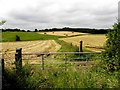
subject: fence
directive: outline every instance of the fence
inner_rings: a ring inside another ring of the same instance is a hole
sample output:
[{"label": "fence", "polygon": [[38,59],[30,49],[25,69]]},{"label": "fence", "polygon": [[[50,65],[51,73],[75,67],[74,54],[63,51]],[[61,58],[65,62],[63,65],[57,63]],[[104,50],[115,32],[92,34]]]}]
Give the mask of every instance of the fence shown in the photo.
[{"label": "fence", "polygon": [[[22,53],[22,48],[18,48],[16,49],[15,58],[15,62],[16,70],[20,70],[18,69],[22,67],[22,61],[27,60],[33,60],[31,61],[37,60],[41,63],[41,67],[43,71],[45,67],[44,68],[45,64],[45,61],[49,60],[49,61],[51,60],[60,59],[64,62],[61,63],[68,64],[69,62],[67,61],[71,61],[72,63],[80,63],[80,61],[85,61],[81,63],[85,63],[84,64],[88,63],[88,60],[92,59],[90,58],[94,59],[92,58],[96,59],[100,58],[99,54],[100,56],[101,52],[37,52],[31,53],[33,52],[29,53],[31,52],[26,52]],[[4,59],[2,59],[2,72],[4,72]],[[71,57],[73,58],[69,57],[69,55],[75,55],[73,56]],[[56,55],[52,57],[49,57],[53,55]],[[26,58],[27,55],[29,58]],[[74,62],[72,62],[73,59]],[[78,62],[75,62],[76,61]]]},{"label": "fence", "polygon": [[[18,48],[16,49],[15,58],[14,56],[15,62],[16,70],[19,70],[22,66],[22,61],[29,60],[33,60],[31,61],[38,60],[40,62],[42,70],[44,70],[45,67],[44,67],[46,63],[44,62],[48,60],[51,62],[53,62],[49,60],[61,59],[63,62],[61,63],[68,64],[68,61],[78,61],[77,63],[81,62],[79,61],[84,61],[85,64],[88,63],[88,59],[89,61],[91,57],[93,60],[93,57],[97,59],[98,58],[100,58],[99,55],[95,55],[97,54],[101,54],[101,52],[83,52],[82,47],[82,41],[80,41],[79,52],[33,52],[35,53],[30,52],[32,53],[28,52],[30,53],[26,52],[27,53],[23,52],[22,54],[22,48]],[[4,72],[4,65],[5,67],[4,63],[4,59],[2,59],[2,72]],[[70,55],[74,55],[72,57],[72,59]]]},{"label": "fence", "polygon": [[[22,48],[18,48],[20,49],[16,49],[15,58],[16,63],[16,67],[17,69],[21,67],[22,67],[22,61],[25,60],[30,60],[30,58],[31,58],[32,61],[37,60],[40,62],[41,59],[41,63],[42,69],[43,71],[45,67],[44,68],[45,62],[47,60],[51,61],[49,60],[54,59],[61,59],[60,58],[62,59],[63,59],[65,65],[66,64],[68,63],[68,59],[73,59],[74,61],[77,60],[75,61],[80,60],[84,60],[85,63],[87,63],[90,58],[95,56],[92,55],[101,54],[101,52],[48,52],[44,53],[46,52],[41,53],[43,52],[27,53],[29,52],[25,53],[22,53]],[[70,58],[68,57],[67,59],[67,55],[72,55],[71,54],[76,56],[74,58]],[[58,55],[58,58],[57,57],[57,56],[51,58],[52,57],[49,57],[53,55]],[[24,57],[27,56],[32,56],[32,57],[28,58]],[[63,55],[62,56],[63,57],[61,58],[61,56],[60,56],[59,55]],[[99,57],[95,57],[96,59]],[[46,60],[45,59],[46,57]]]}]

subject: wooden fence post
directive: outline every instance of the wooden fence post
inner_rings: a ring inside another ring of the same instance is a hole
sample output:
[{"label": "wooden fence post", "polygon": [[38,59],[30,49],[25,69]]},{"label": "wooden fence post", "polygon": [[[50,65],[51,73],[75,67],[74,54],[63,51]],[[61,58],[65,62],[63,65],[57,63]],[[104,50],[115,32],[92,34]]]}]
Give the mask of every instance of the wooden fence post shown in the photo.
[{"label": "wooden fence post", "polygon": [[79,52],[83,52],[82,46],[83,42],[84,41],[80,41]]},{"label": "wooden fence post", "polygon": [[[79,52],[83,52],[82,46],[83,42],[84,41],[80,41],[79,50]],[[79,56],[83,55],[79,53]]]},{"label": "wooden fence post", "polygon": [[4,82],[5,69],[4,66],[4,59],[2,57],[1,62],[1,68],[2,70],[0,76],[1,81],[0,84],[0,89],[2,90],[2,89]]},{"label": "wooden fence post", "polygon": [[44,54],[42,54],[42,70],[44,70]]},{"label": "wooden fence post", "polygon": [[3,58],[1,62],[2,66],[2,75],[4,75],[4,60]]},{"label": "wooden fence post", "polygon": [[20,68],[21,70],[22,66],[22,48],[18,48],[16,49],[15,58],[16,69],[18,72]]}]

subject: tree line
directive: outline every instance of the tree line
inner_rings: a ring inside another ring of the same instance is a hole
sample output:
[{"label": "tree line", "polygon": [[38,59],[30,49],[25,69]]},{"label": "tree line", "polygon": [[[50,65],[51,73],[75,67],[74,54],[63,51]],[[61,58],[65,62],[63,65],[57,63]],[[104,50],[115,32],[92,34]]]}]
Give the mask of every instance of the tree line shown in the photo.
[{"label": "tree line", "polygon": [[98,29],[84,28],[73,28],[66,27],[62,28],[56,28],[48,29],[44,29],[40,30],[36,29],[33,31],[29,30],[25,30],[17,29],[18,28],[14,29],[1,29],[2,31],[3,32],[9,31],[12,32],[10,31],[15,32],[45,32],[58,31],[66,31],[79,32],[87,33],[96,34],[104,34],[109,33],[107,32],[111,29]]}]

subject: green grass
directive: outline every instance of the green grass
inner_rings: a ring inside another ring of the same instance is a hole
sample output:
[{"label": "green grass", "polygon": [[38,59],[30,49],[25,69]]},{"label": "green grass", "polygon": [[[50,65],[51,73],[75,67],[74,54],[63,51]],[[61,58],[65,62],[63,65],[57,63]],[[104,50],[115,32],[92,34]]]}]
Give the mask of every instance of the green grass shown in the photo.
[{"label": "green grass", "polygon": [[[60,52],[79,52],[79,47],[66,42],[62,40],[56,40],[57,43],[61,45],[61,48],[57,51]],[[91,59],[92,57],[97,58],[95,56],[91,55],[86,55],[88,54],[84,55],[81,55],[81,57],[80,56],[79,54],[67,54],[66,58],[67,57],[70,57],[67,59],[72,60],[74,59],[74,61],[76,57],[77,58],[85,58],[81,60],[83,61],[86,60],[86,56],[90,57]],[[83,47],[83,52],[91,52],[91,51],[84,48]],[[59,59],[59,57],[63,58],[66,56],[64,55],[56,55],[56,57],[58,57]],[[76,58],[77,61],[80,61],[80,59],[77,60]]]},{"label": "green grass", "polygon": [[16,88],[19,88],[19,90],[39,90],[41,88],[102,88],[100,89],[107,88],[118,88],[119,84],[118,81],[119,83],[118,77],[117,79],[118,72],[110,74],[107,74],[105,70],[101,68],[95,68],[97,67],[91,68],[87,68],[82,66],[72,65],[67,64],[65,68],[65,65],[59,64],[59,65],[55,67],[55,66],[50,67],[49,70],[45,69],[46,70],[42,71],[40,66],[36,66],[25,65],[20,71],[19,75],[16,74],[15,70],[6,72],[3,81],[4,79],[4,89],[10,89],[12,90]]},{"label": "green grass", "polygon": [[2,32],[2,41],[5,42],[10,42],[15,41],[16,37],[17,34],[19,36],[21,41],[26,41],[39,40],[43,40],[56,39],[64,37],[65,36],[56,36],[52,35],[40,34],[33,32]]},{"label": "green grass", "polygon": [[[57,43],[61,45],[61,48],[57,51],[60,52],[78,52],[79,50],[78,46],[75,46],[69,43],[67,43],[62,40],[56,40]],[[79,55],[72,54],[68,54],[67,57],[72,58],[74,58],[78,56]],[[56,57],[60,58],[58,57],[63,58],[66,56],[64,55],[56,55]]]},{"label": "green grass", "polygon": [[64,42],[66,41],[60,40],[56,40],[57,43],[61,45],[61,47],[59,51],[60,52],[76,52],[80,49],[78,47],[71,44]]}]

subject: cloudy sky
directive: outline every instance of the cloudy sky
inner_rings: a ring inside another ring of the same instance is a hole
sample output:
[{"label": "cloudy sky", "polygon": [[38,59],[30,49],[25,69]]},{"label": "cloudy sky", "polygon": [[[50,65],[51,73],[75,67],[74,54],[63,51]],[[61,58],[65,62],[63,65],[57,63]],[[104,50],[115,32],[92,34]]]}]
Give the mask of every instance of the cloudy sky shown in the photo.
[{"label": "cloudy sky", "polygon": [[4,20],[3,19],[7,21],[4,25],[0,26],[0,28],[16,28],[34,30],[35,28],[39,29],[52,28],[74,27],[78,27],[78,28],[82,27],[99,28],[109,28],[117,21],[118,15],[118,1],[120,0],[0,0],[0,20]]}]

